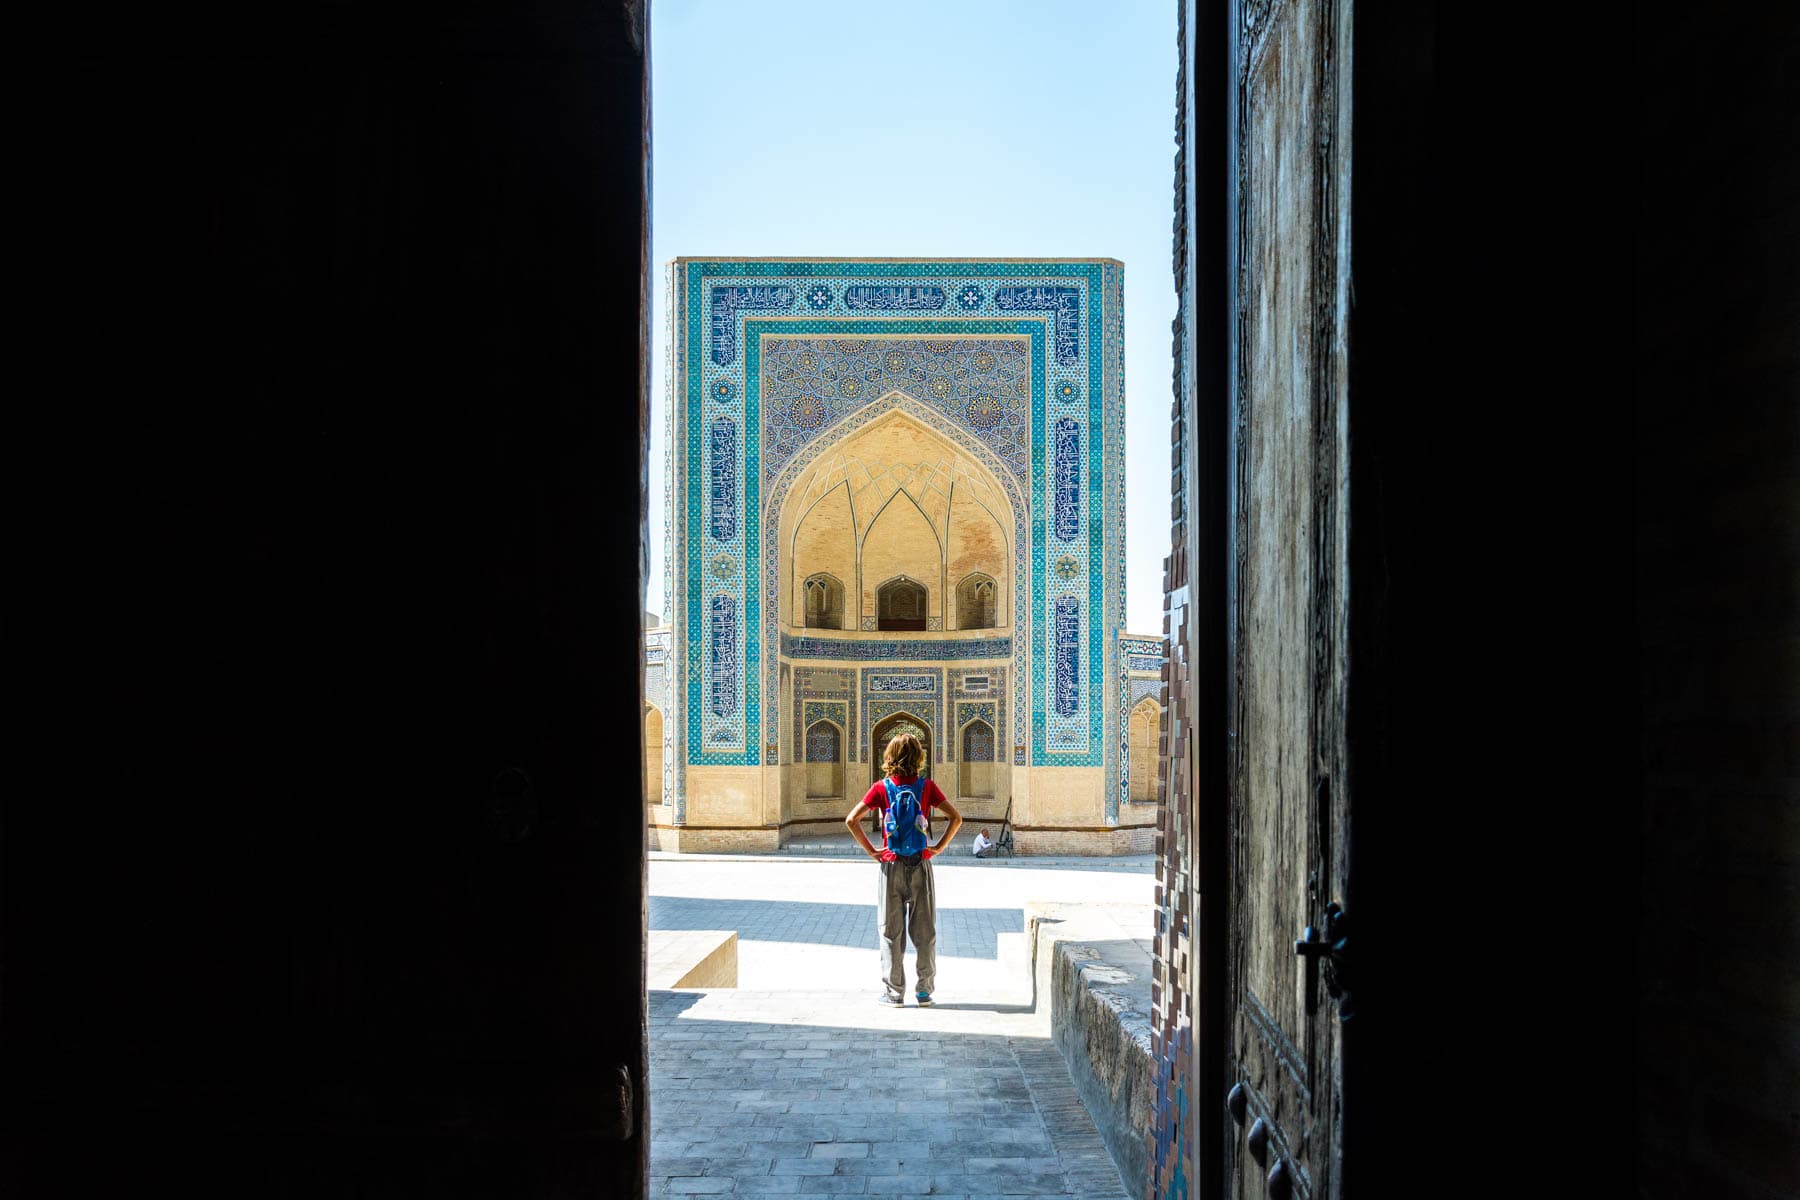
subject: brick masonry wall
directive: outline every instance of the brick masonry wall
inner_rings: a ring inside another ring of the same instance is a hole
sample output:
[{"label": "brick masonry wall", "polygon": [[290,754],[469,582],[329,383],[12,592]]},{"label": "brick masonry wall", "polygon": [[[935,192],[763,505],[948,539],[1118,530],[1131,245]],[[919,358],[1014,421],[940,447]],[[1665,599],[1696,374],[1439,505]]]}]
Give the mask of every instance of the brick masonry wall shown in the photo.
[{"label": "brick masonry wall", "polygon": [[[1190,727],[1190,647],[1185,626],[1172,624],[1168,598],[1188,584],[1185,464],[1184,302],[1173,323],[1173,403],[1171,409],[1171,555],[1165,559],[1165,612],[1163,632],[1169,648],[1164,662],[1163,727],[1154,850],[1157,856],[1156,920],[1151,998],[1154,1119],[1150,1133],[1148,1177],[1151,1197],[1185,1198],[1197,1177],[1194,1153],[1195,1108],[1185,1093],[1193,1055],[1192,1008],[1186,991],[1191,945],[1187,897],[1190,892],[1189,798],[1184,774],[1171,766],[1186,760],[1185,748],[1174,735]],[[1187,136],[1185,117],[1186,66],[1189,56],[1183,4],[1176,95],[1173,251],[1177,294],[1185,298],[1187,291],[1185,175]]]}]

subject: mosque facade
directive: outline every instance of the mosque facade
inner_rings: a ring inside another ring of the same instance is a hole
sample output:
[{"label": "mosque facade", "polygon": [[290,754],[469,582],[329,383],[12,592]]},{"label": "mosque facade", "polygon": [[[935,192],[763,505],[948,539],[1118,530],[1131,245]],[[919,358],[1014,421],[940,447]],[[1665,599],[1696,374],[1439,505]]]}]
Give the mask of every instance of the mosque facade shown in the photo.
[{"label": "mosque facade", "polygon": [[646,635],[646,743],[662,750],[645,779],[650,845],[673,851],[750,851],[841,835],[841,817],[878,775],[882,747],[898,731],[912,732],[927,745],[928,772],[973,822],[1011,821],[1020,853],[1147,852],[1154,837],[1154,754],[1139,743],[1160,733],[1161,639],[1125,634],[1122,265],[1114,260],[806,260],[681,258],[671,264],[664,616]]}]

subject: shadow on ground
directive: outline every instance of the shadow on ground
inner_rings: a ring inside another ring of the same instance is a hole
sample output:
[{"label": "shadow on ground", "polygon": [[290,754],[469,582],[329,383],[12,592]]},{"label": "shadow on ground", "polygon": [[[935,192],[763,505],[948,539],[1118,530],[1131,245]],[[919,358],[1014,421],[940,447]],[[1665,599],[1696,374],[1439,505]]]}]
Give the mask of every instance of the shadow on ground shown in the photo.
[{"label": "shadow on ground", "polygon": [[[649,929],[658,930],[736,929],[741,941],[800,943],[875,950],[877,943],[875,905],[782,900],[684,897],[652,894],[649,901]],[[937,949],[940,956],[987,959],[997,958],[997,934],[1023,932],[1023,909],[1015,908],[939,908],[937,915]]]}]

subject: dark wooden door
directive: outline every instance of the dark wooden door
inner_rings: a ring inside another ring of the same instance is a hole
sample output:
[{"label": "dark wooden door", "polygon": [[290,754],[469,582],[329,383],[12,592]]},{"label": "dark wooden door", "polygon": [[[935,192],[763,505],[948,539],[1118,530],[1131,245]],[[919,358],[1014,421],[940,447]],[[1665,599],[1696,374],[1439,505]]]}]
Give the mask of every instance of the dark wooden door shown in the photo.
[{"label": "dark wooden door", "polygon": [[1338,1007],[1327,994],[1321,961],[1295,952],[1306,926],[1324,932],[1326,905],[1343,894],[1346,637],[1346,454],[1344,384],[1345,255],[1340,255],[1348,167],[1339,68],[1347,42],[1348,5],[1324,0],[1268,3],[1243,0],[1237,7],[1232,138],[1236,262],[1230,413],[1234,475],[1227,500],[1232,556],[1228,603],[1230,669],[1227,834],[1228,907],[1223,1005],[1228,1102],[1223,1163],[1233,1197],[1339,1195],[1342,1100]]},{"label": "dark wooden door", "polygon": [[57,269],[30,285],[60,402],[32,407],[55,427],[28,433],[45,476],[20,551],[36,583],[15,592],[47,666],[16,763],[41,775],[11,789],[0,837],[0,1195],[17,1196],[643,1197],[646,1193],[645,857],[619,802],[640,769],[649,227],[647,3],[551,3],[354,12],[342,8],[87,12],[41,39],[39,58],[79,101],[44,107],[41,239]]}]

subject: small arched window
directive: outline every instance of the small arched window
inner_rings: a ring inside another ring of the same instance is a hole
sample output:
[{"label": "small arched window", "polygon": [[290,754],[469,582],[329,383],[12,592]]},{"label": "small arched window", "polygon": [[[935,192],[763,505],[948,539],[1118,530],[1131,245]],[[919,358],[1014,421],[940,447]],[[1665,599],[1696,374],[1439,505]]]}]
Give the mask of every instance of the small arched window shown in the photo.
[{"label": "small arched window", "polygon": [[880,586],[877,592],[877,629],[884,631],[921,631],[927,628],[928,591],[924,585],[908,578],[899,577]]},{"label": "small arched window", "polygon": [[843,588],[838,580],[827,574],[816,574],[806,579],[803,588],[804,612],[804,624],[806,628],[842,629],[843,598]]},{"label": "small arched window", "polygon": [[998,615],[997,584],[993,578],[984,574],[971,574],[958,585],[956,596],[958,629],[983,629],[996,627],[999,623]]}]

